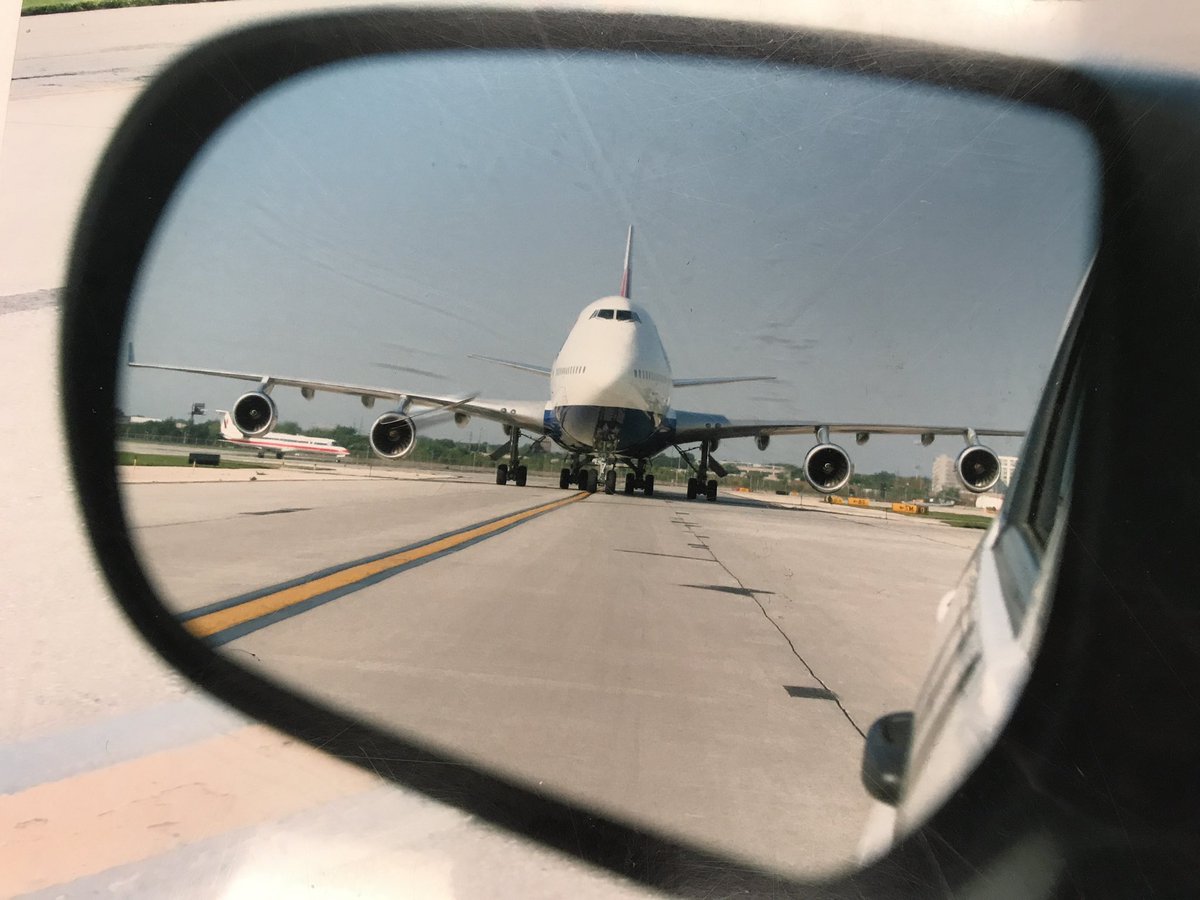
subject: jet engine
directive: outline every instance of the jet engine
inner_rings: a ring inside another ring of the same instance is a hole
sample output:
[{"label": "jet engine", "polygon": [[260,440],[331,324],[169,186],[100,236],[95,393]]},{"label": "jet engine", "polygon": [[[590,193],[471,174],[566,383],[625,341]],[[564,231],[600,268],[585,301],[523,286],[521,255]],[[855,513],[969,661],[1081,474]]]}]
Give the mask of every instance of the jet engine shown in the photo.
[{"label": "jet engine", "polygon": [[975,444],[965,448],[956,459],[956,471],[959,479],[966,489],[974,493],[981,493],[989,490],[998,482],[1000,473],[1000,462],[994,451],[982,445]]},{"label": "jet engine", "polygon": [[262,392],[256,391],[247,393],[238,398],[231,410],[231,416],[235,425],[245,437],[257,437],[268,433],[277,421],[277,408],[270,396]]},{"label": "jet engine", "polygon": [[369,432],[369,441],[372,449],[378,456],[389,459],[401,459],[408,455],[415,445],[416,427],[412,418],[398,411],[392,411],[381,416],[374,422]]},{"label": "jet engine", "polygon": [[827,494],[835,493],[847,484],[853,474],[853,466],[850,458],[844,449],[831,443],[820,443],[810,449],[804,460],[803,469],[806,479],[815,490]]},{"label": "jet engine", "polygon": [[755,436],[755,442],[756,446],[759,451],[766,451],[770,443],[771,434],[763,433]]}]

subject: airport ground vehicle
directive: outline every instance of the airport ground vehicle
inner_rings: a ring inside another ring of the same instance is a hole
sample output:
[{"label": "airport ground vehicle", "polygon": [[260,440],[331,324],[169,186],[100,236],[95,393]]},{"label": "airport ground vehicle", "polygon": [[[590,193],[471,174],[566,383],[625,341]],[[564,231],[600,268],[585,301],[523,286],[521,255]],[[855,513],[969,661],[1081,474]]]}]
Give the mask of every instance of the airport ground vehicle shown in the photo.
[{"label": "airport ground vehicle", "polygon": [[[545,18],[380,15],[287,25],[231,39],[219,51],[250,87],[369,45],[387,35],[395,50],[469,41],[476,45],[629,46],[671,30],[678,50],[756,56],[775,38],[800,57],[843,66],[893,67],[903,76],[981,90],[1007,89],[1024,102],[1059,103],[1089,125],[1105,157],[1101,245],[1066,357],[1074,361],[1066,386],[1079,388],[1078,405],[1052,381],[1038,430],[1027,445],[1028,516],[1020,522],[1010,513],[1013,539],[1062,540],[1060,557],[1044,556],[1054,573],[1053,596],[1028,679],[995,743],[973,762],[961,783],[879,863],[825,888],[832,893],[972,893],[1019,882],[1030,893],[1142,894],[1175,892],[1193,882],[1197,850],[1195,819],[1196,670],[1194,593],[1196,562],[1181,552],[1187,512],[1150,506],[1130,484],[1131,459],[1138,484],[1156,478],[1185,494],[1195,490],[1189,421],[1172,386],[1194,384],[1196,258],[1194,247],[1200,119],[1191,82],[1093,76],[987,59],[952,66],[931,50],[897,55],[874,43],[791,36],[709,23]],[[181,127],[177,141],[133,142],[107,163],[81,227],[65,332],[66,409],[75,436],[73,461],[90,528],[106,571],[132,618],[167,659],[240,708],[310,740],[330,738],[327,750],[352,756],[365,744],[410,761],[389,773],[395,779],[648,884],[679,891],[803,891],[804,887],[712,858],[695,849],[465,768],[430,767],[444,758],[281,691],[211,654],[162,617],[123,529],[104,530],[122,521],[111,466],[90,449],[112,443],[111,390],[119,354],[119,327],[96,342],[95,318],[119,322],[143,244],[164,196],[195,148],[196,130]],[[151,90],[139,114],[172,107],[189,122],[217,123],[237,101],[212,89],[211,71],[195,61],[170,85]],[[1073,414],[1078,416],[1072,480],[1050,479],[1066,469]],[[303,62],[281,49],[299,42],[308,50]],[[162,191],[138,194],[133,188],[147,179]],[[1059,503],[1059,483],[1070,485],[1069,504]],[[194,102],[167,104],[189,89]],[[100,228],[117,216],[128,228]]]}]

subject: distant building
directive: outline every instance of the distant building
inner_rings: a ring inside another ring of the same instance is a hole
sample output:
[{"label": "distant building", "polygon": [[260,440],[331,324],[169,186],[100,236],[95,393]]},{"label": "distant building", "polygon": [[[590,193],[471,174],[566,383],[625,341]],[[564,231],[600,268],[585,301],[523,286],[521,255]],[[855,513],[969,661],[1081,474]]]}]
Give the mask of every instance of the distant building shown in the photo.
[{"label": "distant building", "polygon": [[942,489],[957,487],[958,484],[954,458],[944,454],[935,458],[932,467],[931,492],[935,497]]},{"label": "distant building", "polygon": [[1007,487],[1010,486],[1013,477],[1018,463],[1018,457],[1014,456],[999,456],[1000,472],[999,479],[1001,483]]},{"label": "distant building", "polygon": [[759,463],[735,462],[731,462],[726,465],[735,467],[741,474],[760,473],[773,478],[787,474],[787,469],[784,465],[768,463],[765,464]]}]

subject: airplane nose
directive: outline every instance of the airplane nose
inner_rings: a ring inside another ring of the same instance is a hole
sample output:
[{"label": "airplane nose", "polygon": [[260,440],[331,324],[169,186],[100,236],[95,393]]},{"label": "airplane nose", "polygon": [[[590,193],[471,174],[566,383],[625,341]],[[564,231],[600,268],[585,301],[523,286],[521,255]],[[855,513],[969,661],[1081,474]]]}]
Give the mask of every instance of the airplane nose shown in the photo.
[{"label": "airplane nose", "polygon": [[588,371],[571,392],[570,403],[574,405],[627,408],[644,405],[638,389],[625,366],[610,366],[603,368],[596,365],[589,365]]}]

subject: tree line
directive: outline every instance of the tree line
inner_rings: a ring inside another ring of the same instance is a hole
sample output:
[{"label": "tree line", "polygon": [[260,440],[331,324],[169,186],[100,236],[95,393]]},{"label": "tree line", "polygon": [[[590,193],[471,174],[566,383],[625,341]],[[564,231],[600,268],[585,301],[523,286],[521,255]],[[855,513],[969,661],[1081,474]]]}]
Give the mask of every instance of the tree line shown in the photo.
[{"label": "tree line", "polygon": [[[490,467],[496,464],[488,455],[507,443],[472,442],[418,435],[414,450],[404,461],[455,467]],[[185,419],[169,418],[155,421],[119,424],[118,433],[123,438],[216,446],[220,441],[220,423],[212,419],[191,424]],[[887,470],[873,473],[856,473],[841,494],[881,500],[911,500],[930,498],[931,479],[918,475],[901,475]],[[742,486],[757,490],[811,493],[799,464],[778,464],[778,472],[742,471],[732,464],[725,465],[730,475],[725,482],[727,486]],[[281,421],[274,426],[273,431],[330,439],[349,450],[353,459],[373,459],[367,436],[351,426],[339,425],[326,428],[303,428],[295,421]],[[568,456],[545,441],[543,452],[527,454],[523,460],[531,471],[553,472],[567,464]],[[673,454],[662,454],[653,461],[655,479],[686,479],[691,471],[686,461]],[[954,487],[942,491],[935,500],[957,500],[959,493]],[[697,455],[687,454],[694,463]],[[374,457],[374,463],[385,463]]]}]

